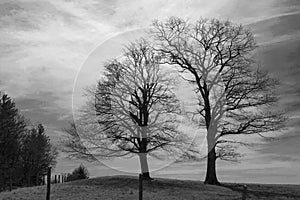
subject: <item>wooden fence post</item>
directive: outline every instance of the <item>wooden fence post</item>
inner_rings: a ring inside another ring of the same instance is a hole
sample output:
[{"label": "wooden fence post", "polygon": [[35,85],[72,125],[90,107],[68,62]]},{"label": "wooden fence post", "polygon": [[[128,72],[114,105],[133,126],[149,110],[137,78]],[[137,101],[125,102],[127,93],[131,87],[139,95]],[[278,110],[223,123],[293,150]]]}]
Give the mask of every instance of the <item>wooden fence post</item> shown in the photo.
[{"label": "wooden fence post", "polygon": [[50,200],[50,196],[51,182],[51,167],[48,167],[47,178],[47,187],[46,200]]},{"label": "wooden fence post", "polygon": [[246,200],[247,194],[247,185],[243,185],[243,193],[242,200]]},{"label": "wooden fence post", "polygon": [[139,200],[142,200],[143,198],[143,179],[142,174],[139,174]]}]

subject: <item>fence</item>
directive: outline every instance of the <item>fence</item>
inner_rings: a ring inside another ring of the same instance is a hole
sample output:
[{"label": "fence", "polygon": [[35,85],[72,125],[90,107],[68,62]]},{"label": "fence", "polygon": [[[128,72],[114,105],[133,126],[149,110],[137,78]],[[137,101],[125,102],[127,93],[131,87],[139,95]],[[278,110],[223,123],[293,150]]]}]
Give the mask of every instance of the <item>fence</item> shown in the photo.
[{"label": "fence", "polygon": [[[62,173],[60,174],[52,174],[50,180],[51,183],[54,184],[59,183],[63,183],[67,181],[67,173]],[[45,185],[46,185],[48,180],[47,179],[48,175],[44,175],[43,178],[42,184]]]}]

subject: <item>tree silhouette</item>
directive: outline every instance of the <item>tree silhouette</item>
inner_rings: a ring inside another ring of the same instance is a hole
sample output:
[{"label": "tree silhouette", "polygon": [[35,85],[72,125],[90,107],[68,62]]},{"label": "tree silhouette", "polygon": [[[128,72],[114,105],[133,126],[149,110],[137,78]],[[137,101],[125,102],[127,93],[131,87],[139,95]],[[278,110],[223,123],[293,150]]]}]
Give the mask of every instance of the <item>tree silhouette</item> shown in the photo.
[{"label": "tree silhouette", "polygon": [[[180,146],[186,141],[185,137],[178,131],[177,126],[178,122],[177,118],[179,105],[174,93],[172,91],[173,84],[171,77],[160,69],[160,57],[158,57],[149,42],[142,39],[127,46],[124,50],[123,54],[120,59],[108,62],[105,66],[104,77],[98,82],[96,90],[91,92],[94,99],[90,100],[89,112],[84,115],[74,124],[67,131],[72,137],[67,146],[77,153],[91,157],[116,157],[132,155],[138,155],[140,160],[141,171],[145,179],[150,179],[147,156],[150,155],[162,158],[162,150],[171,153],[180,150]],[[90,118],[96,119],[91,127]],[[89,126],[83,123],[88,121]],[[94,130],[96,125],[97,131]]]},{"label": "tree silhouette", "polygon": [[36,185],[41,185],[43,175],[45,175],[49,166],[55,166],[56,162],[56,158],[58,153],[55,148],[51,145],[50,141],[49,136],[46,135],[45,130],[42,124],[38,124],[37,126],[33,126],[32,128],[28,130],[26,135],[22,141],[23,145],[22,146],[21,163],[22,161],[22,175],[24,176],[24,180],[27,184],[27,186]]},{"label": "tree silhouette", "polygon": [[197,109],[192,114],[192,119],[198,122],[199,126],[204,126],[207,131],[207,144],[208,148],[207,163],[207,169],[205,183],[210,184],[219,184],[216,174],[216,158],[231,159],[237,156],[230,144],[236,141],[229,140],[227,136],[234,136],[244,134],[266,133],[277,130],[281,128],[285,119],[281,113],[270,111],[270,106],[278,100],[273,90],[278,83],[265,72],[256,67],[254,61],[251,57],[252,53],[256,46],[252,33],[248,30],[241,26],[233,24],[228,21],[222,21],[215,19],[201,19],[193,23],[174,17],[172,17],[163,22],[157,21],[153,23],[151,34],[156,42],[156,49],[160,54],[164,62],[176,67],[181,73],[183,78],[194,86],[198,102]]},{"label": "tree silhouette", "polygon": [[87,169],[84,165],[81,164],[78,168],[74,169],[72,173],[67,174],[66,181],[67,182],[78,180],[84,179],[88,179],[89,177],[89,173]]},{"label": "tree silhouette", "polygon": [[10,191],[15,178],[14,175],[15,170],[19,167],[19,156],[21,152],[21,141],[25,133],[26,123],[24,118],[20,114],[15,104],[11,98],[7,95],[3,93],[0,93],[0,191],[6,188],[9,182]]},{"label": "tree silhouette", "polygon": [[5,190],[9,186],[10,191],[13,186],[23,186],[28,185],[30,186],[34,184],[38,185],[42,182],[42,177],[46,172],[48,166],[55,165],[55,159],[57,155],[57,151],[51,146],[49,137],[45,133],[44,127],[40,124],[31,128],[30,129],[29,122],[20,113],[13,100],[4,93],[0,93],[0,191]]}]

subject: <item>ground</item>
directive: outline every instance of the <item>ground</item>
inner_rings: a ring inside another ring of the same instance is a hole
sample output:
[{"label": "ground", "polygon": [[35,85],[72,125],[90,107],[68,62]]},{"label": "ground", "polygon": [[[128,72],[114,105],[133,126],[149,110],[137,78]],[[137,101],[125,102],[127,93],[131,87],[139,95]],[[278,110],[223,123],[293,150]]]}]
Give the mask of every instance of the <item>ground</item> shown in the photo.
[{"label": "ground", "polygon": [[[112,176],[108,177],[103,177],[65,183],[51,185],[51,200],[124,200],[138,199],[138,178],[129,176]],[[243,191],[243,184],[224,183],[222,186],[216,186],[204,185],[203,182],[195,181],[168,179],[156,179],[150,182],[146,181],[144,183],[144,200],[196,200],[219,200],[235,200],[242,199]],[[270,199],[274,200],[281,199],[300,199],[300,185],[276,185],[254,184],[247,184],[247,199],[259,200],[260,199]],[[38,186],[40,187],[23,188],[7,192],[0,193],[0,200],[41,200],[45,199],[46,191],[46,186]]]}]

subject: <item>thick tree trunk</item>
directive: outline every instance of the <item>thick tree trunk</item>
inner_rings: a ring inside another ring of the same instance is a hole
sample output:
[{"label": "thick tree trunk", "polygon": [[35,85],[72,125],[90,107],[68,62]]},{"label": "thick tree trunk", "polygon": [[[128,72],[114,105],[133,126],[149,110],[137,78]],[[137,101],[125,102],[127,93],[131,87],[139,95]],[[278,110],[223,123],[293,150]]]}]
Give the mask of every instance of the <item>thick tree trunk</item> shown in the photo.
[{"label": "thick tree trunk", "polygon": [[[150,178],[148,163],[147,158],[147,123],[145,123],[145,126],[141,126],[141,134],[140,151],[139,155],[141,170],[142,178],[145,180],[152,180],[151,176]],[[144,117],[146,122],[148,121],[147,118],[147,116]],[[142,119],[142,116],[141,117]]]},{"label": "thick tree trunk", "polygon": [[150,177],[148,164],[147,159],[147,153],[139,153],[139,157],[141,169],[141,172],[143,179],[148,180],[152,180],[152,178]]},{"label": "thick tree trunk", "polygon": [[205,182],[203,183],[207,184],[216,185],[220,185],[220,184],[217,178],[216,171],[216,160],[217,158],[215,150],[216,141],[215,136],[217,132],[217,129],[215,123],[211,123],[210,121],[210,123],[207,134],[207,149],[208,154],[207,157],[207,168]]},{"label": "thick tree trunk", "polygon": [[217,178],[216,173],[216,154],[214,146],[213,148],[207,150],[209,151],[207,158],[207,168],[205,182],[203,183],[207,184],[216,185],[220,185],[220,184]]}]

